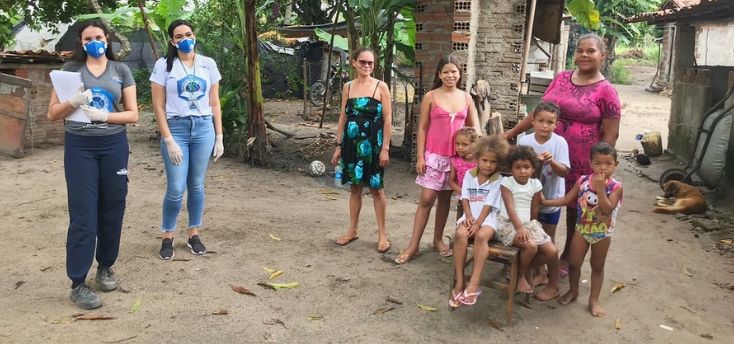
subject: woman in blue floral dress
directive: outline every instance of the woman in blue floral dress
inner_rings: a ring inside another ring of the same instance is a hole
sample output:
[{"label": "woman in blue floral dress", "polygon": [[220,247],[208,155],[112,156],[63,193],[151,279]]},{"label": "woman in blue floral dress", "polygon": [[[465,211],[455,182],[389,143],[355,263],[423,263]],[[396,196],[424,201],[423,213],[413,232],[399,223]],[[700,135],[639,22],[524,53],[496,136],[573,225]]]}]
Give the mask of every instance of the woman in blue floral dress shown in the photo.
[{"label": "woman in blue floral dress", "polygon": [[381,253],[388,251],[390,247],[385,228],[386,199],[383,189],[384,168],[388,165],[391,131],[391,99],[387,85],[371,76],[376,59],[373,51],[367,48],[360,48],[353,54],[351,63],[357,72],[357,78],[345,84],[342,91],[343,97],[337,132],[337,145],[331,161],[332,165],[341,164],[343,175],[343,183],[350,183],[350,225],[346,233],[334,242],[341,247],[358,238],[358,224],[362,201],[362,190],[365,185],[370,189],[374,202],[378,233],[377,251]]}]

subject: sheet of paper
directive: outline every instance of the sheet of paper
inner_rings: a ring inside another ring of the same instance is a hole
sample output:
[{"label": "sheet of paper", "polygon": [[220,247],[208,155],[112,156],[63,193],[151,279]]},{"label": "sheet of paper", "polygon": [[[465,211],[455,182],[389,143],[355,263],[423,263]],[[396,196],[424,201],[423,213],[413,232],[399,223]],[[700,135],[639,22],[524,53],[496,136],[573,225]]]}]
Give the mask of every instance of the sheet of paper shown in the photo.
[{"label": "sheet of paper", "polygon": [[[57,96],[60,102],[65,102],[75,94],[83,85],[81,74],[77,72],[72,72],[55,70],[50,72],[50,77]],[[79,122],[90,123],[90,121],[84,113],[82,109],[80,107],[65,119]]]}]

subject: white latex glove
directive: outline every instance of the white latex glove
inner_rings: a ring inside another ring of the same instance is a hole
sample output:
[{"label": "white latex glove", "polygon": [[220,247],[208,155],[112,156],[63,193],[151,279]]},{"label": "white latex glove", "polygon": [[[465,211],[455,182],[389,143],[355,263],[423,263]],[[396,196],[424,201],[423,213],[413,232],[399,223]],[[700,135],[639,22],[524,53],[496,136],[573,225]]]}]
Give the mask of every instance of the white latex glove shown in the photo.
[{"label": "white latex glove", "polygon": [[183,155],[182,151],[179,145],[175,141],[172,136],[163,139],[166,144],[168,155],[171,161],[175,165],[179,165],[182,163]]},{"label": "white latex glove", "polygon": [[84,105],[80,106],[83,110],[85,114],[90,120],[90,121],[97,122],[106,122],[108,118],[108,112],[91,107],[87,105]]},{"label": "white latex glove", "polygon": [[213,161],[215,162],[224,154],[223,135],[224,134],[218,134],[220,135],[216,135],[215,147],[214,148],[212,157],[213,156],[214,157]]},{"label": "white latex glove", "polygon": [[81,88],[80,88],[75,95],[71,97],[68,101],[70,105],[74,107],[78,107],[82,105],[88,105],[90,100],[92,96],[92,92],[91,89],[89,89],[85,91]]}]

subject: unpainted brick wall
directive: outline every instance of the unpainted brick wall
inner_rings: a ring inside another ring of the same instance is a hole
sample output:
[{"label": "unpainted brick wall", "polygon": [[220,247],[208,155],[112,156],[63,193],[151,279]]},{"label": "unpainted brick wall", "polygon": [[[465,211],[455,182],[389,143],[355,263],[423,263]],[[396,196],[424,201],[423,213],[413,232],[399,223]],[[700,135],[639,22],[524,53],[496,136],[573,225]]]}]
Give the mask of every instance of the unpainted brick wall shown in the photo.
[{"label": "unpainted brick wall", "polygon": [[20,65],[15,69],[3,70],[4,72],[28,79],[32,82],[31,93],[30,115],[26,124],[26,148],[30,148],[42,144],[56,144],[63,143],[64,135],[63,121],[51,122],[47,117],[48,105],[52,88],[49,73],[53,70],[60,69],[61,64],[28,64],[27,67]]}]

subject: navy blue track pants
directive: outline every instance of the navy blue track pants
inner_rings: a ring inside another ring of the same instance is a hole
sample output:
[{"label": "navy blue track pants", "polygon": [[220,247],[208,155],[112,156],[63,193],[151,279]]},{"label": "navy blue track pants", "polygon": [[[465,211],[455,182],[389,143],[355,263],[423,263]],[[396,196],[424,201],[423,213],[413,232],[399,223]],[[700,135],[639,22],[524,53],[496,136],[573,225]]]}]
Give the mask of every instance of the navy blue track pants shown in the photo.
[{"label": "navy blue track pants", "polygon": [[69,133],[65,133],[65,145],[64,164],[68,196],[68,204],[70,221],[67,237],[67,276],[77,284],[84,281],[95,257],[99,266],[110,267],[114,264],[118,256],[127,189],[127,169],[129,150],[126,131],[107,136],[83,136]]}]

